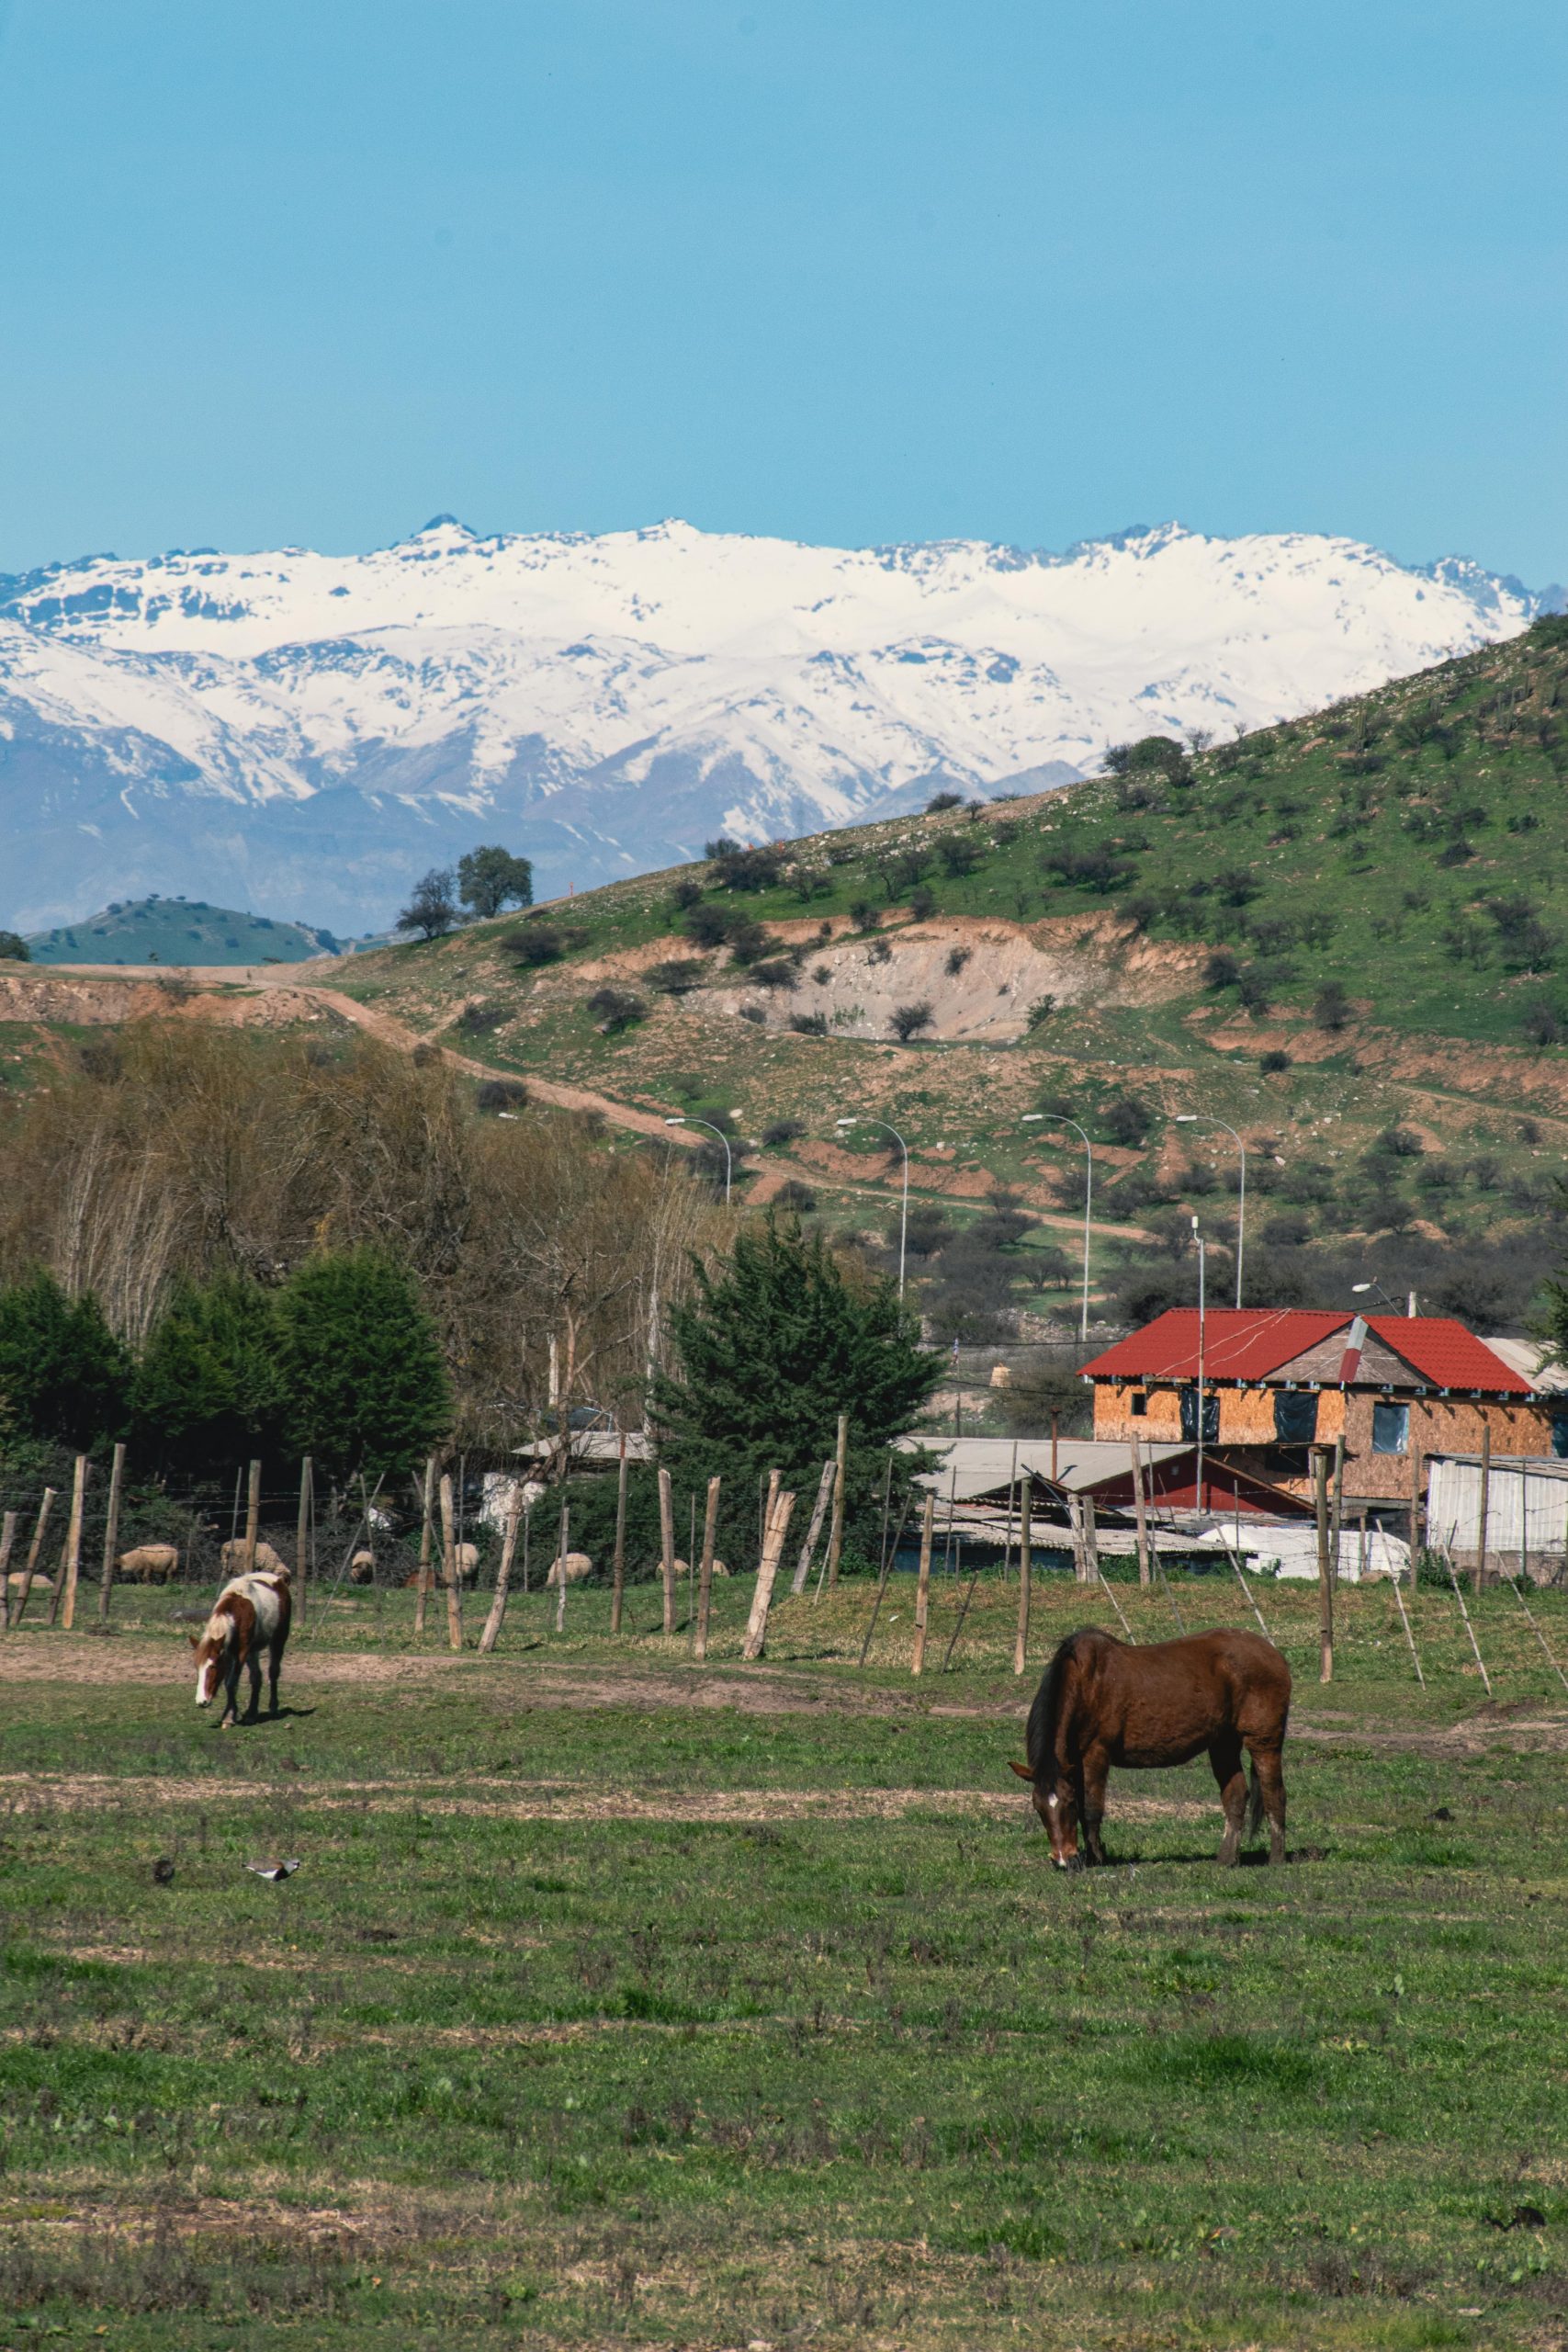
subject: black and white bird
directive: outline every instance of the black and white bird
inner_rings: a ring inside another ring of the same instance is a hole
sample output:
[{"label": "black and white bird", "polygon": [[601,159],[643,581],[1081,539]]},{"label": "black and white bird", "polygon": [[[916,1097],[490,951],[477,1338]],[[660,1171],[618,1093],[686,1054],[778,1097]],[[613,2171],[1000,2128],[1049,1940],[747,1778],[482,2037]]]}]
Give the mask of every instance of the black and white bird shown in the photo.
[{"label": "black and white bird", "polygon": [[275,1883],[288,1878],[301,1867],[298,1858],[274,1862],[254,1862],[245,1866],[249,1871],[265,1880]]}]

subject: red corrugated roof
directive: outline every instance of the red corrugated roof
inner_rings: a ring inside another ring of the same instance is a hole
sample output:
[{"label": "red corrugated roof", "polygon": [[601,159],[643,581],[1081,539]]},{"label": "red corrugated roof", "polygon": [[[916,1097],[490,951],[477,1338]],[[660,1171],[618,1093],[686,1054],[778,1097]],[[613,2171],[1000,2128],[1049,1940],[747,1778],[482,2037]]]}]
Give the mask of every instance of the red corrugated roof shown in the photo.
[{"label": "red corrugated roof", "polygon": [[[1327,1311],[1214,1308],[1205,1315],[1204,1372],[1207,1379],[1227,1382],[1266,1380],[1273,1372],[1351,1325],[1351,1314]],[[1411,1366],[1417,1379],[1433,1386],[1529,1395],[1529,1384],[1457,1319],[1445,1317],[1369,1317],[1370,1331]],[[1083,1367],[1087,1376],[1115,1379],[1195,1379],[1198,1373],[1199,1317],[1196,1308],[1170,1309]]]}]

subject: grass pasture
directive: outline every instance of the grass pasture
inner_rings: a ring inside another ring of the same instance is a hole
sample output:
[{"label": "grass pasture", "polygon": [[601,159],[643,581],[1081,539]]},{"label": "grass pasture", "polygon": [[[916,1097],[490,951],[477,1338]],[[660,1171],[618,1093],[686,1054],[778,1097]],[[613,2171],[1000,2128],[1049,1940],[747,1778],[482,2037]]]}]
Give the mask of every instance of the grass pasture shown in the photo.
[{"label": "grass pasture", "polygon": [[[1014,1591],[982,1581],[949,1673],[907,1674],[910,1589],[896,1579],[863,1673],[868,1587],[782,1608],[763,1666],[738,1663],[749,1585],[725,1587],[709,1665],[657,1632],[658,1595],[637,1587],[614,1644],[603,1593],[573,1590],[564,1636],[538,1595],[513,1609],[495,1658],[448,1655],[441,1623],[414,1655],[406,1594],[340,1599],[290,1655],[280,1720],[221,1735],[198,1711],[167,1595],[117,1592],[114,1634],[0,1635],[0,2344],[142,2347],[510,2346],[1119,2347],[1551,2346],[1568,2342],[1568,1699],[1507,1592],[1471,1604],[1495,1690],[1486,1702],[1450,1598],[1423,1589],[1413,1604],[1428,1687],[1417,1688],[1388,1593],[1341,1591],[1339,1673],[1319,1688],[1310,1589],[1258,1589],[1297,1672],[1289,1870],[1214,1867],[1220,1824],[1208,1770],[1112,1778],[1109,1871],[1052,1874],[1023,1791],[1006,1770],[1030,1691],[1008,1672]],[[1109,1605],[1051,1577],[1036,1596],[1033,1653]],[[1246,1618],[1234,1579],[1176,1585],[1189,1626]],[[1141,1638],[1174,1631],[1166,1598],[1117,1589]],[[1568,1666],[1568,1600],[1534,1603],[1548,1642]],[[934,1604],[931,1669],[940,1669],[957,1594]],[[243,1865],[287,1853],[301,1870],[275,1886]]]}]

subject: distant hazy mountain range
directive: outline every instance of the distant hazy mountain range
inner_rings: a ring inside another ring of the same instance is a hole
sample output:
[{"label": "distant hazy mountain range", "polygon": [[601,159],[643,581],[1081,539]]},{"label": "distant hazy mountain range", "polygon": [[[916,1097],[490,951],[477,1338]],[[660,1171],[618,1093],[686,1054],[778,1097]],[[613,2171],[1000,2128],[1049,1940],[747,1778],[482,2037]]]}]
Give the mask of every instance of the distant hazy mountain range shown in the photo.
[{"label": "distant hazy mountain range", "polygon": [[109,899],[186,890],[357,933],[388,922],[412,876],[481,840],[498,840],[534,858],[540,896],[679,861],[717,832],[768,839],[919,806],[935,790],[1036,789],[1090,770],[1109,743],[1157,729],[1229,732],[1309,709],[1522,628],[1561,600],[1456,558],[1414,571],[1358,542],[1301,534],[1216,540],[1169,525],[1044,555],[967,541],[849,551],[698,531],[678,521],[617,535],[480,537],[445,516],[403,542],[369,554],[176,552],[142,561],[97,557],[0,580],[0,921],[26,930],[73,920]]}]

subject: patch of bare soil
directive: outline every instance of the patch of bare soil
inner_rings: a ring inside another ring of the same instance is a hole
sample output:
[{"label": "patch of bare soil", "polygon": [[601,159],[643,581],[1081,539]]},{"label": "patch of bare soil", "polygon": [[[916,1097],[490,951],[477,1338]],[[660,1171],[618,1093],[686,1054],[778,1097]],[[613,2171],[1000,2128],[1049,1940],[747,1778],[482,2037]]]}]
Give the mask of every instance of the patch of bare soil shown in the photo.
[{"label": "patch of bare soil", "polygon": [[1146,956],[1137,969],[1122,936],[1103,939],[1075,925],[1021,925],[999,919],[943,916],[882,935],[874,942],[840,934],[807,956],[789,990],[765,990],[738,974],[736,983],[706,992],[706,1008],[737,1015],[743,1006],[763,1012],[768,1026],[785,1027],[797,1016],[821,1017],[834,1034],[859,1039],[889,1037],[897,1009],[918,1004],[928,1008],[927,1036],[942,1040],[1012,1042],[1027,1035],[1031,1010],[1047,998],[1057,1005],[1112,1005],[1150,1001],[1179,992],[1186,976],[1157,966]]},{"label": "patch of bare soil", "polygon": [[[942,1677],[919,1688],[859,1687],[785,1665],[723,1668],[661,1667],[643,1658],[617,1667],[500,1653],[482,1661],[471,1651],[393,1654],[310,1649],[308,1643],[291,1651],[285,1676],[285,1694],[308,1694],[312,1688],[363,1689],[436,1687],[457,1675],[481,1676],[485,1689],[533,1705],[590,1711],[602,1709],[727,1711],[747,1715],[813,1714],[904,1719],[913,1715],[1018,1724],[1032,1695],[1033,1679],[1005,1677],[941,1697]],[[1292,1737],[1322,1746],[1350,1745],[1456,1758],[1510,1745],[1547,1751],[1568,1750],[1568,1711],[1508,1701],[1482,1706],[1450,1725],[1389,1724],[1331,1713],[1293,1717]],[[124,1681],[184,1690],[188,1679],[187,1652],[173,1636],[131,1635],[107,1642],[91,1635],[24,1631],[0,1643],[0,1680],[101,1687]]]}]

